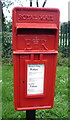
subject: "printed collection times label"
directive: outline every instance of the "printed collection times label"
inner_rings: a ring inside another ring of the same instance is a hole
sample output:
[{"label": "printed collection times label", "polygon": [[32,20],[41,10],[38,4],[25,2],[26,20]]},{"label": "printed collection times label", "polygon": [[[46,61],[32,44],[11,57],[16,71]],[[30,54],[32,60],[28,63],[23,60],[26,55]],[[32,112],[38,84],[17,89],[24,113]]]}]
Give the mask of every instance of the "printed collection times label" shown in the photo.
[{"label": "printed collection times label", "polygon": [[39,94],[43,94],[44,92],[44,64],[28,64],[27,67],[27,95],[32,95]]}]

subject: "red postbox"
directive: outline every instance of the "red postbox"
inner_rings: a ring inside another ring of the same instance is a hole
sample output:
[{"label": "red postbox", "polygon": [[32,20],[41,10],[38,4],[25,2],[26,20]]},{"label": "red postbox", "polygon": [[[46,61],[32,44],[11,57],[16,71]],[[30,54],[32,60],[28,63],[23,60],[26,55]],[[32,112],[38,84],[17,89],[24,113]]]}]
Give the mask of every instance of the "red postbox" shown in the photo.
[{"label": "red postbox", "polygon": [[45,109],[50,109],[53,107],[54,101],[54,93],[56,74],[56,65],[58,49],[58,43],[59,25],[59,11],[58,9],[40,8],[29,8],[17,7],[13,9],[13,22],[12,26],[13,30],[13,50],[14,68],[14,97],[15,109],[20,111],[21,110],[26,110]]}]

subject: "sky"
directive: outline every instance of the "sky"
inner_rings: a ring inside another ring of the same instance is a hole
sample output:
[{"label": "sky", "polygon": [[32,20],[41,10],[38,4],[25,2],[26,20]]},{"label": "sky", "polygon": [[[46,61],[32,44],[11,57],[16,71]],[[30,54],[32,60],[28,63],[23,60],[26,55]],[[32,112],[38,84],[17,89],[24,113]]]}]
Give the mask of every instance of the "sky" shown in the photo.
[{"label": "sky", "polygon": [[[67,22],[68,20],[68,3],[70,0],[47,0],[47,2],[45,6],[47,8],[58,8],[60,11],[60,22]],[[21,0],[22,3],[24,7],[29,7],[30,3],[29,5],[29,0],[25,1],[27,0]],[[20,6],[15,2],[16,3],[12,6],[11,6],[9,10],[10,10],[10,15],[12,15],[12,11],[13,7]],[[39,7],[42,7],[44,0],[38,0],[39,2]],[[4,12],[8,17],[7,19],[9,20],[10,19],[9,15],[6,10],[5,8],[4,11]],[[35,1],[37,0],[33,0],[33,7],[36,7]],[[16,0],[11,0],[14,1]],[[6,13],[7,13],[8,14],[6,14]]]}]

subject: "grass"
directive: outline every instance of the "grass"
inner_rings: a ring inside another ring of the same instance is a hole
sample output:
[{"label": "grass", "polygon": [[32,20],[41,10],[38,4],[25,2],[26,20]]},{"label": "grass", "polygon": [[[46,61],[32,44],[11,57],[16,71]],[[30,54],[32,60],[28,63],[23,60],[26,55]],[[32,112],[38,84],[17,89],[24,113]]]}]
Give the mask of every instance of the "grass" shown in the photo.
[{"label": "grass", "polygon": [[[57,69],[57,77],[56,84],[55,93],[54,108],[50,109],[42,110],[36,110],[36,118],[41,118],[39,119],[44,118],[44,119],[49,118],[68,118],[68,67],[58,66]],[[3,88],[2,92],[3,96],[3,104],[2,108],[3,110],[2,114],[2,118],[6,118],[4,119],[10,118],[14,119],[14,118],[18,119],[16,118],[25,118],[26,116],[26,112],[24,111],[16,111],[14,110],[13,99],[13,66],[11,65],[6,65],[4,66],[3,67],[3,76],[2,74],[3,78]]]}]

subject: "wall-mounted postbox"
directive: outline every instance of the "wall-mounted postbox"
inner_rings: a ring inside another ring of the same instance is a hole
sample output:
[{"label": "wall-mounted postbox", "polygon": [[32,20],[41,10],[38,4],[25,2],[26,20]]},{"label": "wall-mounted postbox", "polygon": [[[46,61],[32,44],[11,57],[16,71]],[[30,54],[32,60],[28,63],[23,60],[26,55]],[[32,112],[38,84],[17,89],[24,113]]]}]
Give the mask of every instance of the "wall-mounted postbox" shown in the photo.
[{"label": "wall-mounted postbox", "polygon": [[43,109],[49,109],[53,107],[54,102],[54,93],[56,74],[56,64],[58,49],[58,43],[59,25],[59,11],[58,9],[40,8],[29,8],[17,7],[13,9],[13,25],[12,23],[13,29],[13,50],[14,68],[14,97],[15,109],[18,110],[24,110]]}]

